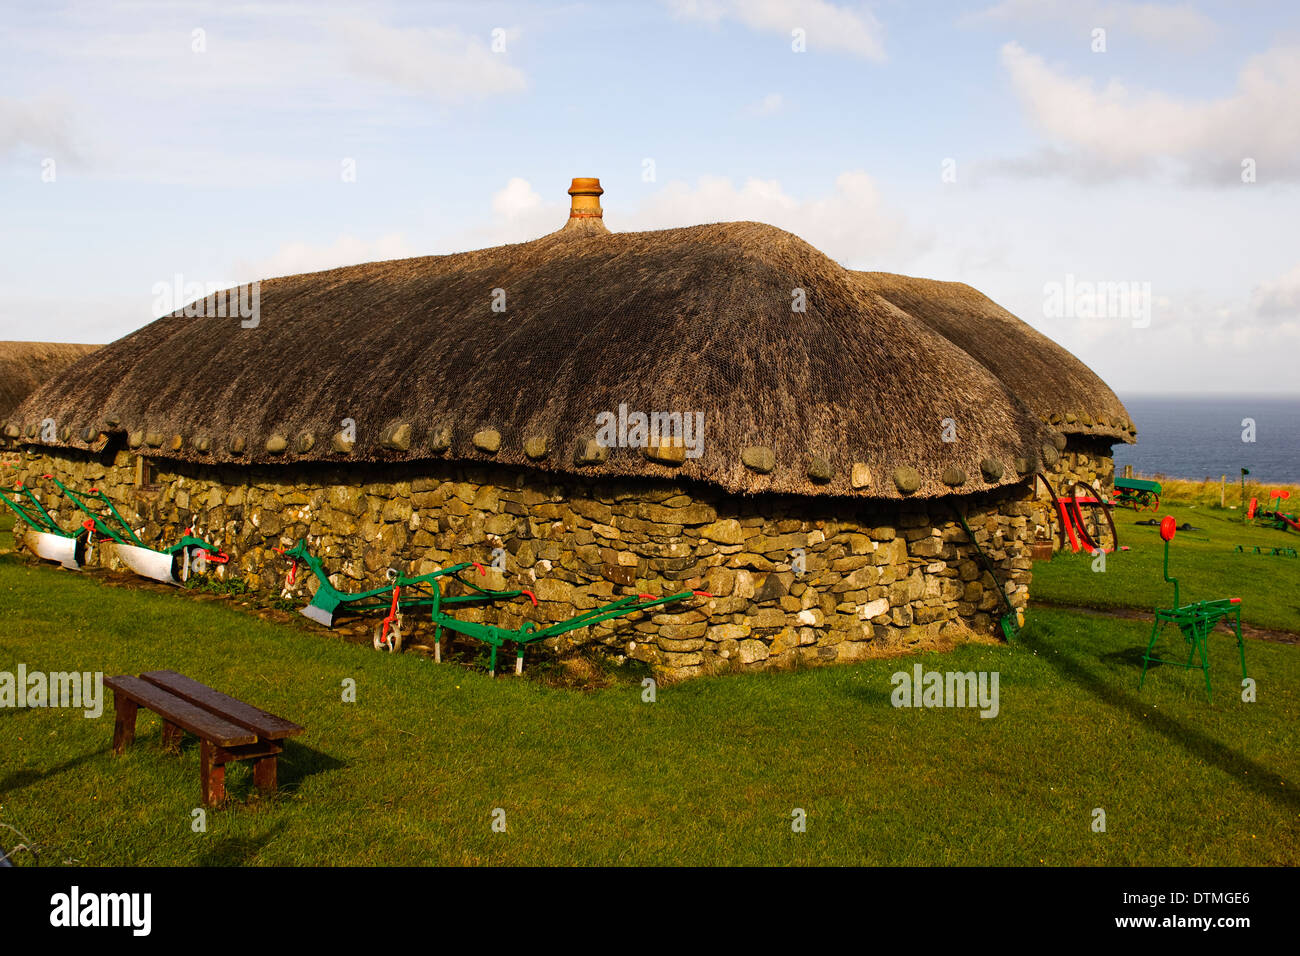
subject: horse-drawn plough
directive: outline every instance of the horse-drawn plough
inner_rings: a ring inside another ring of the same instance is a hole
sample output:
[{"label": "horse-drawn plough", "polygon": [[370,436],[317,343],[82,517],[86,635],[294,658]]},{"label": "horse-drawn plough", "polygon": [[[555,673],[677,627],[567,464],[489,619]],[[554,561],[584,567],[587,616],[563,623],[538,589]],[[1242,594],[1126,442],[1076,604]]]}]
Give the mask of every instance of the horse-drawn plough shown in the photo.
[{"label": "horse-drawn plough", "polygon": [[[406,575],[389,568],[384,586],[360,592],[345,592],[332,585],[320,559],[311,553],[302,539],[293,548],[276,550],[292,562],[287,585],[295,584],[299,561],[306,565],[317,581],[317,589],[309,604],[299,613],[330,628],[339,612],[361,613],[387,611],[386,617],[374,628],[373,642],[376,650],[400,651],[406,612],[428,608],[434,631],[435,660],[440,662],[443,630],[474,638],[490,647],[489,671],[495,675],[498,651],[508,643],[516,646],[516,673],[521,673],[527,645],[609,620],[684,600],[692,596],[711,597],[707,592],[687,590],[664,597],[642,594],[625,597],[547,626],[527,620],[517,629],[457,619],[450,610],[475,603],[493,602],[526,597],[537,607],[536,595],[528,589],[495,590],[482,587],[463,575],[472,570],[486,577],[486,567],[476,562],[463,562],[422,575]],[[448,594],[443,588],[454,581],[466,593]]]},{"label": "horse-drawn plough", "polygon": [[[163,583],[181,584],[188,580],[192,571],[205,569],[210,564],[226,563],[228,556],[187,529],[178,543],[162,550],[150,548],[144,544],[105,494],[97,488],[90,488],[84,497],[51,475],[44,475],[76,508],[87,516],[75,532],[64,529],[53,518],[28,485],[19,482],[10,494],[0,491],[0,498],[29,528],[24,539],[29,549],[39,557],[60,563],[64,568],[79,570],[92,556],[96,535],[111,539],[117,555],[133,572]],[[88,498],[102,507],[97,510],[88,505]]]}]

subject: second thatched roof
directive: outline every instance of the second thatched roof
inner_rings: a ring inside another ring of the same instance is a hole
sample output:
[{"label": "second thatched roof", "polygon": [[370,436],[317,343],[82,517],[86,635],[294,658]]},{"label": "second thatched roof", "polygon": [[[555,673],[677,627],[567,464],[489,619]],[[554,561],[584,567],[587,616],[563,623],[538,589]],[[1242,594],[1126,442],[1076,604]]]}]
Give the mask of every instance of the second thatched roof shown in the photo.
[{"label": "second thatched roof", "polygon": [[1094,435],[1130,443],[1135,440],[1136,428],[1119,398],[1090,368],[1065,349],[967,284],[864,271],[859,275],[868,288],[921,321],[977,359],[1007,385],[1039,417],[1064,434]]},{"label": "second thatched roof", "polygon": [[100,346],[92,345],[17,341],[0,341],[0,421],[4,420],[26,397],[40,385]]}]

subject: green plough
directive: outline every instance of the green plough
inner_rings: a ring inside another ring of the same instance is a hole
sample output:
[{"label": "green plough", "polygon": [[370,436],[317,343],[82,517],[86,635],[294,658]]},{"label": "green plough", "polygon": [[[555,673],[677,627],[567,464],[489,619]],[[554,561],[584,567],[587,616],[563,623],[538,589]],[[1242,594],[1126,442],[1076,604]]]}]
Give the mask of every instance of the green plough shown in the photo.
[{"label": "green plough", "polygon": [[[308,566],[319,586],[310,603],[299,613],[330,628],[340,610],[358,613],[387,610],[388,614],[374,632],[374,647],[392,652],[400,649],[404,610],[429,608],[435,631],[435,660],[440,661],[443,629],[477,639],[491,647],[489,671],[495,676],[498,651],[508,643],[516,645],[516,673],[522,673],[525,649],[529,644],[643,610],[677,602],[692,596],[711,597],[707,592],[689,590],[661,598],[643,594],[626,597],[545,627],[530,621],[515,629],[459,620],[448,611],[459,605],[527,596],[536,607],[537,597],[528,589],[498,590],[483,588],[461,575],[474,568],[483,577],[487,572],[483,565],[468,561],[419,576],[406,576],[390,568],[386,586],[353,594],[341,591],[331,584],[321,561],[310,553],[302,539],[293,548],[276,550],[293,563],[287,585],[293,586],[299,561]],[[445,595],[442,585],[451,579],[459,583],[468,593]]]},{"label": "green plough", "polygon": [[[90,559],[95,534],[112,539],[117,556],[135,573],[165,583],[181,584],[188,579],[192,570],[204,571],[209,564],[225,563],[229,557],[209,543],[191,535],[188,529],[177,544],[164,550],[155,550],[144,545],[107,496],[99,489],[91,488],[84,498],[48,473],[44,478],[51,481],[87,518],[77,533],[70,533],[59,527],[29,488],[19,483],[11,497],[0,491],[0,497],[30,528],[25,539],[29,548],[40,557],[60,562],[65,568],[78,569]],[[86,499],[92,497],[104,510],[92,510]],[[114,529],[110,516],[121,530]]]},{"label": "green plough", "polygon": [[0,490],[0,500],[12,510],[27,527],[24,537],[25,544],[32,553],[43,559],[57,562],[67,569],[78,570],[89,560],[93,546],[92,534],[96,527],[95,522],[89,519],[75,532],[68,532],[57,524],[29,487],[19,481],[8,494]]}]

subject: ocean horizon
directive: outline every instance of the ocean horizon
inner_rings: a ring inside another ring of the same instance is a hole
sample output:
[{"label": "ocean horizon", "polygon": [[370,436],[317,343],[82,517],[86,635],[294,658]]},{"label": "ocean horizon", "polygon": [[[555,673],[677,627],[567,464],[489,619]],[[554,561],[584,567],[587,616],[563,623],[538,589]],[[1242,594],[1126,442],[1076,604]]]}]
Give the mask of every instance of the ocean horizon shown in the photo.
[{"label": "ocean horizon", "polygon": [[1226,474],[1230,482],[1239,480],[1242,467],[1250,469],[1250,479],[1264,483],[1300,483],[1300,395],[1227,395],[1193,396],[1178,394],[1128,394],[1120,395],[1138,429],[1136,445],[1116,444],[1113,451],[1118,474],[1126,464],[1143,474],[1195,480],[1217,479]]}]

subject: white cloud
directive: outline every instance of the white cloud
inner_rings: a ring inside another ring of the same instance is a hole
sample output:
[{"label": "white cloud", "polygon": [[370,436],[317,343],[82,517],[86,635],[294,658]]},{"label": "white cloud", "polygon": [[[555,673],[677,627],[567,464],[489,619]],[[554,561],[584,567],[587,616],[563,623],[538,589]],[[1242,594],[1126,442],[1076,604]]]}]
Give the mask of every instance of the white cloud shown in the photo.
[{"label": "white cloud", "polygon": [[542,198],[524,178],[512,177],[504,188],[492,196],[492,208],[495,213],[507,219],[516,219],[534,212],[542,206]]},{"label": "white cloud", "polygon": [[[1068,76],[1013,42],[1002,46],[1001,59],[1013,89],[1032,121],[1052,143],[1051,149],[1066,152],[1066,163],[1080,163],[1094,175],[1140,173],[1171,165],[1191,178],[1227,184],[1239,183],[1242,160],[1256,160],[1259,180],[1300,178],[1300,112],[1294,105],[1300,98],[1300,48],[1276,48],[1249,60],[1239,73],[1237,88],[1230,96],[1206,100],[1179,99],[1157,91],[1134,90],[1113,79],[1100,89],[1091,79]],[[1069,175],[1070,164],[1058,170]]]},{"label": "white cloud", "polygon": [[1293,324],[1300,323],[1300,263],[1278,278],[1261,283],[1252,293],[1251,304],[1253,311],[1264,320]]},{"label": "white cloud", "polygon": [[1120,0],[1002,0],[993,6],[973,16],[972,20],[1020,24],[1043,23],[1064,24],[1086,36],[1095,27],[1107,29],[1107,42],[1123,42],[1124,33],[1131,33],[1147,41],[1183,47],[1199,47],[1208,43],[1216,34],[1216,25],[1212,19],[1186,4],[1120,2]]},{"label": "white cloud", "polygon": [[[357,74],[381,80],[404,90],[448,103],[457,103],[489,96],[520,92],[528,87],[524,72],[511,64],[507,54],[493,52],[483,38],[471,36],[453,28],[395,28],[367,19],[338,19],[331,23],[349,66]],[[517,38],[517,31],[507,31],[507,50],[512,38]]]},{"label": "white cloud", "polygon": [[[680,181],[669,182],[634,208],[627,202],[605,203],[605,224],[613,231],[642,231],[726,221],[756,221],[771,224],[796,234],[842,264],[855,268],[897,267],[928,244],[929,239],[908,226],[900,212],[886,205],[873,179],[863,171],[848,171],[837,177],[833,191],[821,197],[799,199],[787,193],[778,181],[750,178],[738,184],[728,177],[701,177],[694,185]],[[495,223],[451,238],[441,244],[450,250],[533,240],[563,226],[568,216],[567,198],[546,201],[524,179],[514,178],[491,199]]]},{"label": "white cloud", "polygon": [[782,110],[784,106],[784,97],[778,93],[770,93],[750,105],[745,109],[748,114],[756,116],[766,116],[774,114]]},{"label": "white cloud", "polygon": [[794,28],[805,30],[809,53],[822,49],[845,52],[876,61],[885,61],[882,25],[867,9],[832,4],[821,0],[666,0],[678,18],[714,23],[736,20],[757,31],[779,34],[789,39]]},{"label": "white cloud", "polygon": [[23,149],[29,149],[60,159],[76,161],[81,155],[73,134],[70,108],[62,100],[51,98],[24,100],[0,96],[0,157],[4,157]]}]

